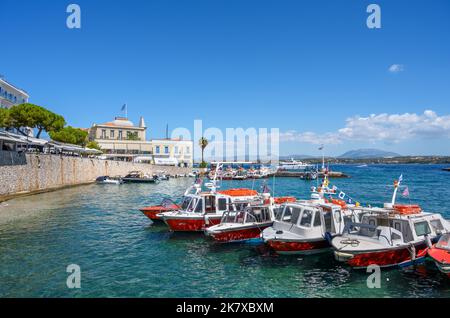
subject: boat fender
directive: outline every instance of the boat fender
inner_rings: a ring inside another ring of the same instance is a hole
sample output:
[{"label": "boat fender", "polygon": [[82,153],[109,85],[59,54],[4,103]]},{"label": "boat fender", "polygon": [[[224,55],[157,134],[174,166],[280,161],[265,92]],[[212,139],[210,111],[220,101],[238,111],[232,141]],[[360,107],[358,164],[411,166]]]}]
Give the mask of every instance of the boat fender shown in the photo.
[{"label": "boat fender", "polygon": [[416,249],[414,245],[415,244],[410,244],[409,253],[410,251],[411,261],[415,261],[416,257]]},{"label": "boat fender", "polygon": [[277,232],[276,230],[276,234],[283,234],[283,231],[282,230],[278,230]]},{"label": "boat fender", "polygon": [[428,247],[429,248],[431,248],[433,244],[432,243],[430,238],[428,234],[424,236],[426,237],[425,238],[426,244]]}]

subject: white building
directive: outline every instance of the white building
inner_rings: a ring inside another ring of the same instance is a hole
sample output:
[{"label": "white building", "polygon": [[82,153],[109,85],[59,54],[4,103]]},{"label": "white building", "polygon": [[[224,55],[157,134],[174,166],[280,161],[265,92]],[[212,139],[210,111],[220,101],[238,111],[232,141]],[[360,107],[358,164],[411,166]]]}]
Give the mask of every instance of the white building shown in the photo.
[{"label": "white building", "polygon": [[16,87],[2,78],[0,78],[0,108],[10,108],[15,105],[19,104],[28,103],[29,95],[23,90]]}]

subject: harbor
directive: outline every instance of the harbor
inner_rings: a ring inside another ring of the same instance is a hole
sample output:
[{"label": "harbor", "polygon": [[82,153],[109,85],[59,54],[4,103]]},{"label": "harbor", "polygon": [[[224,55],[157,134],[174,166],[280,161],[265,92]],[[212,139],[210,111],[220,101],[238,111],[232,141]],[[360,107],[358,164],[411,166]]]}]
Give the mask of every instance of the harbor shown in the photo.
[{"label": "harbor", "polygon": [[[164,223],[154,223],[138,209],[144,206],[157,205],[167,198],[177,201],[192,184],[193,178],[173,178],[157,184],[100,185],[94,184],[10,200],[0,204],[0,222],[2,233],[0,276],[4,278],[0,290],[0,297],[241,297],[341,297],[449,297],[449,280],[441,274],[431,259],[411,267],[382,271],[383,282],[380,289],[368,289],[365,285],[367,274],[335,260],[332,252],[313,255],[279,255],[268,253],[266,248],[258,243],[217,243],[202,233],[171,233]],[[442,211],[443,217],[450,219],[449,212],[441,209],[450,193],[445,187],[438,197],[433,195],[433,184],[445,182],[447,176],[438,165],[392,167],[388,165],[376,165],[367,171],[351,166],[331,167],[353,176],[349,178],[336,179],[332,182],[365,205],[369,204],[380,206],[393,195],[389,182],[393,175],[404,175],[404,183],[409,185],[412,199],[426,211]],[[308,198],[317,181],[294,178],[278,178],[273,185],[273,179],[221,181],[221,190],[236,188],[260,189],[265,182],[270,186],[275,197],[288,196]],[[83,289],[67,289],[64,283],[66,278],[65,265],[77,262],[83,270]],[[26,290],[16,283],[19,278],[29,284]],[[25,261],[28,267],[20,266]]]}]

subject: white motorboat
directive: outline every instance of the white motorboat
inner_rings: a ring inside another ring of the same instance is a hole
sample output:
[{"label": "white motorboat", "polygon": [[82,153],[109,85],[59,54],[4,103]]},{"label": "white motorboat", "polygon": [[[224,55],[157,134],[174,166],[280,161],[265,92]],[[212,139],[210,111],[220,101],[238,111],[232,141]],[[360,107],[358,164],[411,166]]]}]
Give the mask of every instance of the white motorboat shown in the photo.
[{"label": "white motorboat", "polygon": [[122,180],[118,177],[110,178],[112,177],[106,176],[101,176],[97,178],[96,181],[97,184],[121,184],[122,182]]}]

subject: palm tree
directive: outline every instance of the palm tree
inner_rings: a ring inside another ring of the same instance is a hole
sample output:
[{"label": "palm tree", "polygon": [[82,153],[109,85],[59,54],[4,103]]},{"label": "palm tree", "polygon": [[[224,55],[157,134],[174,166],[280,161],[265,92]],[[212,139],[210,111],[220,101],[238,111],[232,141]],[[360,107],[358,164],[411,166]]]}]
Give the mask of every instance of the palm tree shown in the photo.
[{"label": "palm tree", "polygon": [[199,141],[199,145],[201,148],[202,153],[201,154],[201,160],[202,158],[201,163],[203,166],[204,162],[204,150],[207,146],[208,144],[208,140],[206,138],[202,137]]}]

